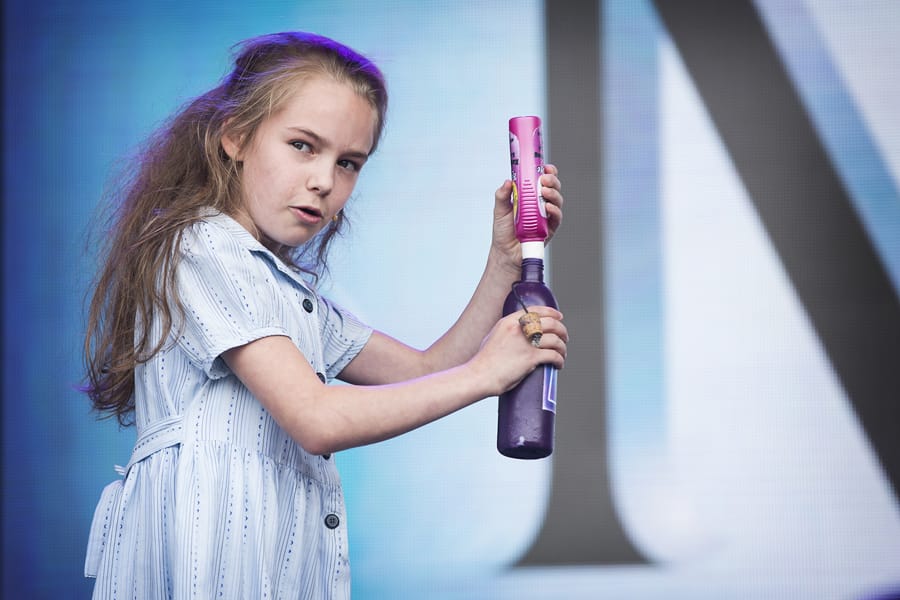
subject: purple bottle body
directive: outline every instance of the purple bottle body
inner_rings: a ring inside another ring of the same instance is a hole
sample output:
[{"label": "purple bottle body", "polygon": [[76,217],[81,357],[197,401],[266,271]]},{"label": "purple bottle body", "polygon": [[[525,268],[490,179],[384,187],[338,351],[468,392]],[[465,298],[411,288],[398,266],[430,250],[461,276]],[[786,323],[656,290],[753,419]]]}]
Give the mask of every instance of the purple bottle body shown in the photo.
[{"label": "purple bottle body", "polygon": [[[499,396],[497,445],[498,451],[506,457],[524,459],[537,459],[549,456],[553,450],[556,402],[557,369],[549,365],[540,365],[514,388]],[[534,258],[526,258],[522,265],[522,279],[516,283],[504,303],[503,314],[507,315],[522,310],[521,300],[527,306],[540,305],[558,308],[555,297],[543,280],[543,260]]]}]

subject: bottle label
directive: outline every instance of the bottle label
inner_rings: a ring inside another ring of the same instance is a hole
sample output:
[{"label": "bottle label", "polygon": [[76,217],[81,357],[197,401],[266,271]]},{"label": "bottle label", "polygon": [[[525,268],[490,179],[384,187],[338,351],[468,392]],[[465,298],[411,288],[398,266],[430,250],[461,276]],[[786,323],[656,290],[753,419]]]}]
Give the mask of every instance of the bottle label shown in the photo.
[{"label": "bottle label", "polygon": [[556,410],[557,376],[558,370],[550,365],[544,365],[543,390],[543,399],[542,408],[555,414]]}]

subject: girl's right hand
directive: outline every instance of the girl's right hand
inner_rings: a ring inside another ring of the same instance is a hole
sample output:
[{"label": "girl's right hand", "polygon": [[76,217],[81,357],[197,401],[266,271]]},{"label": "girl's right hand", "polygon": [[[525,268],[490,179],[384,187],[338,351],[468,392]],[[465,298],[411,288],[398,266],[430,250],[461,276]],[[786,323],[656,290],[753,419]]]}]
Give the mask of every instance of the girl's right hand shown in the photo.
[{"label": "girl's right hand", "polygon": [[541,364],[550,364],[561,369],[565,361],[568,338],[567,330],[562,321],[563,316],[558,310],[543,306],[531,306],[528,311],[536,313],[541,317],[541,327],[543,332],[539,347],[535,347],[525,335],[519,321],[525,311],[521,310],[506,316],[497,322],[483,342],[478,352],[468,363],[476,371],[478,375],[484,377],[488,392],[485,396],[498,395],[511,389]]}]

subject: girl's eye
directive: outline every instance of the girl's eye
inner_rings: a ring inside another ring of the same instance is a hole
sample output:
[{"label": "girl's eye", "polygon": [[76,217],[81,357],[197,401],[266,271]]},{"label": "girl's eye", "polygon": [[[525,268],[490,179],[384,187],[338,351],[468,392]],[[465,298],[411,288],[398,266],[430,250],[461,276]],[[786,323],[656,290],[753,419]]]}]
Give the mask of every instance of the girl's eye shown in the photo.
[{"label": "girl's eye", "polygon": [[338,161],[338,165],[342,168],[355,172],[360,171],[360,165],[353,161],[347,159],[343,159]]},{"label": "girl's eye", "polygon": [[292,141],[291,144],[294,148],[302,152],[311,152],[312,150],[311,146],[307,143],[302,141]]}]

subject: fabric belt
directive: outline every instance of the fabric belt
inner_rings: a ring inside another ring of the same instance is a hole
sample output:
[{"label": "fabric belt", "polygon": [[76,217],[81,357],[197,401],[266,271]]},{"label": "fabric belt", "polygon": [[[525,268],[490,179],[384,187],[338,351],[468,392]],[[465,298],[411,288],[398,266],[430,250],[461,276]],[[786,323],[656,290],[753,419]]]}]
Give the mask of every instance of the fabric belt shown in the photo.
[{"label": "fabric belt", "polygon": [[86,552],[84,573],[86,577],[97,577],[100,567],[103,554],[108,544],[119,508],[123,487],[123,479],[116,479],[104,488],[93,517]]},{"label": "fabric belt", "polygon": [[[118,520],[123,489],[123,479],[117,479],[105,487],[95,511],[89,536],[85,562],[85,577],[96,577],[100,567],[102,557],[112,533],[111,529]],[[125,477],[132,466],[156,452],[165,448],[181,444],[183,440],[183,417],[179,415],[157,421],[141,433],[136,442],[130,459],[126,467],[116,467],[117,472]]]},{"label": "fabric belt", "polygon": [[136,442],[130,459],[122,474],[127,474],[133,465],[162,449],[182,443],[183,423],[183,415],[176,415],[156,422],[143,431]]}]

